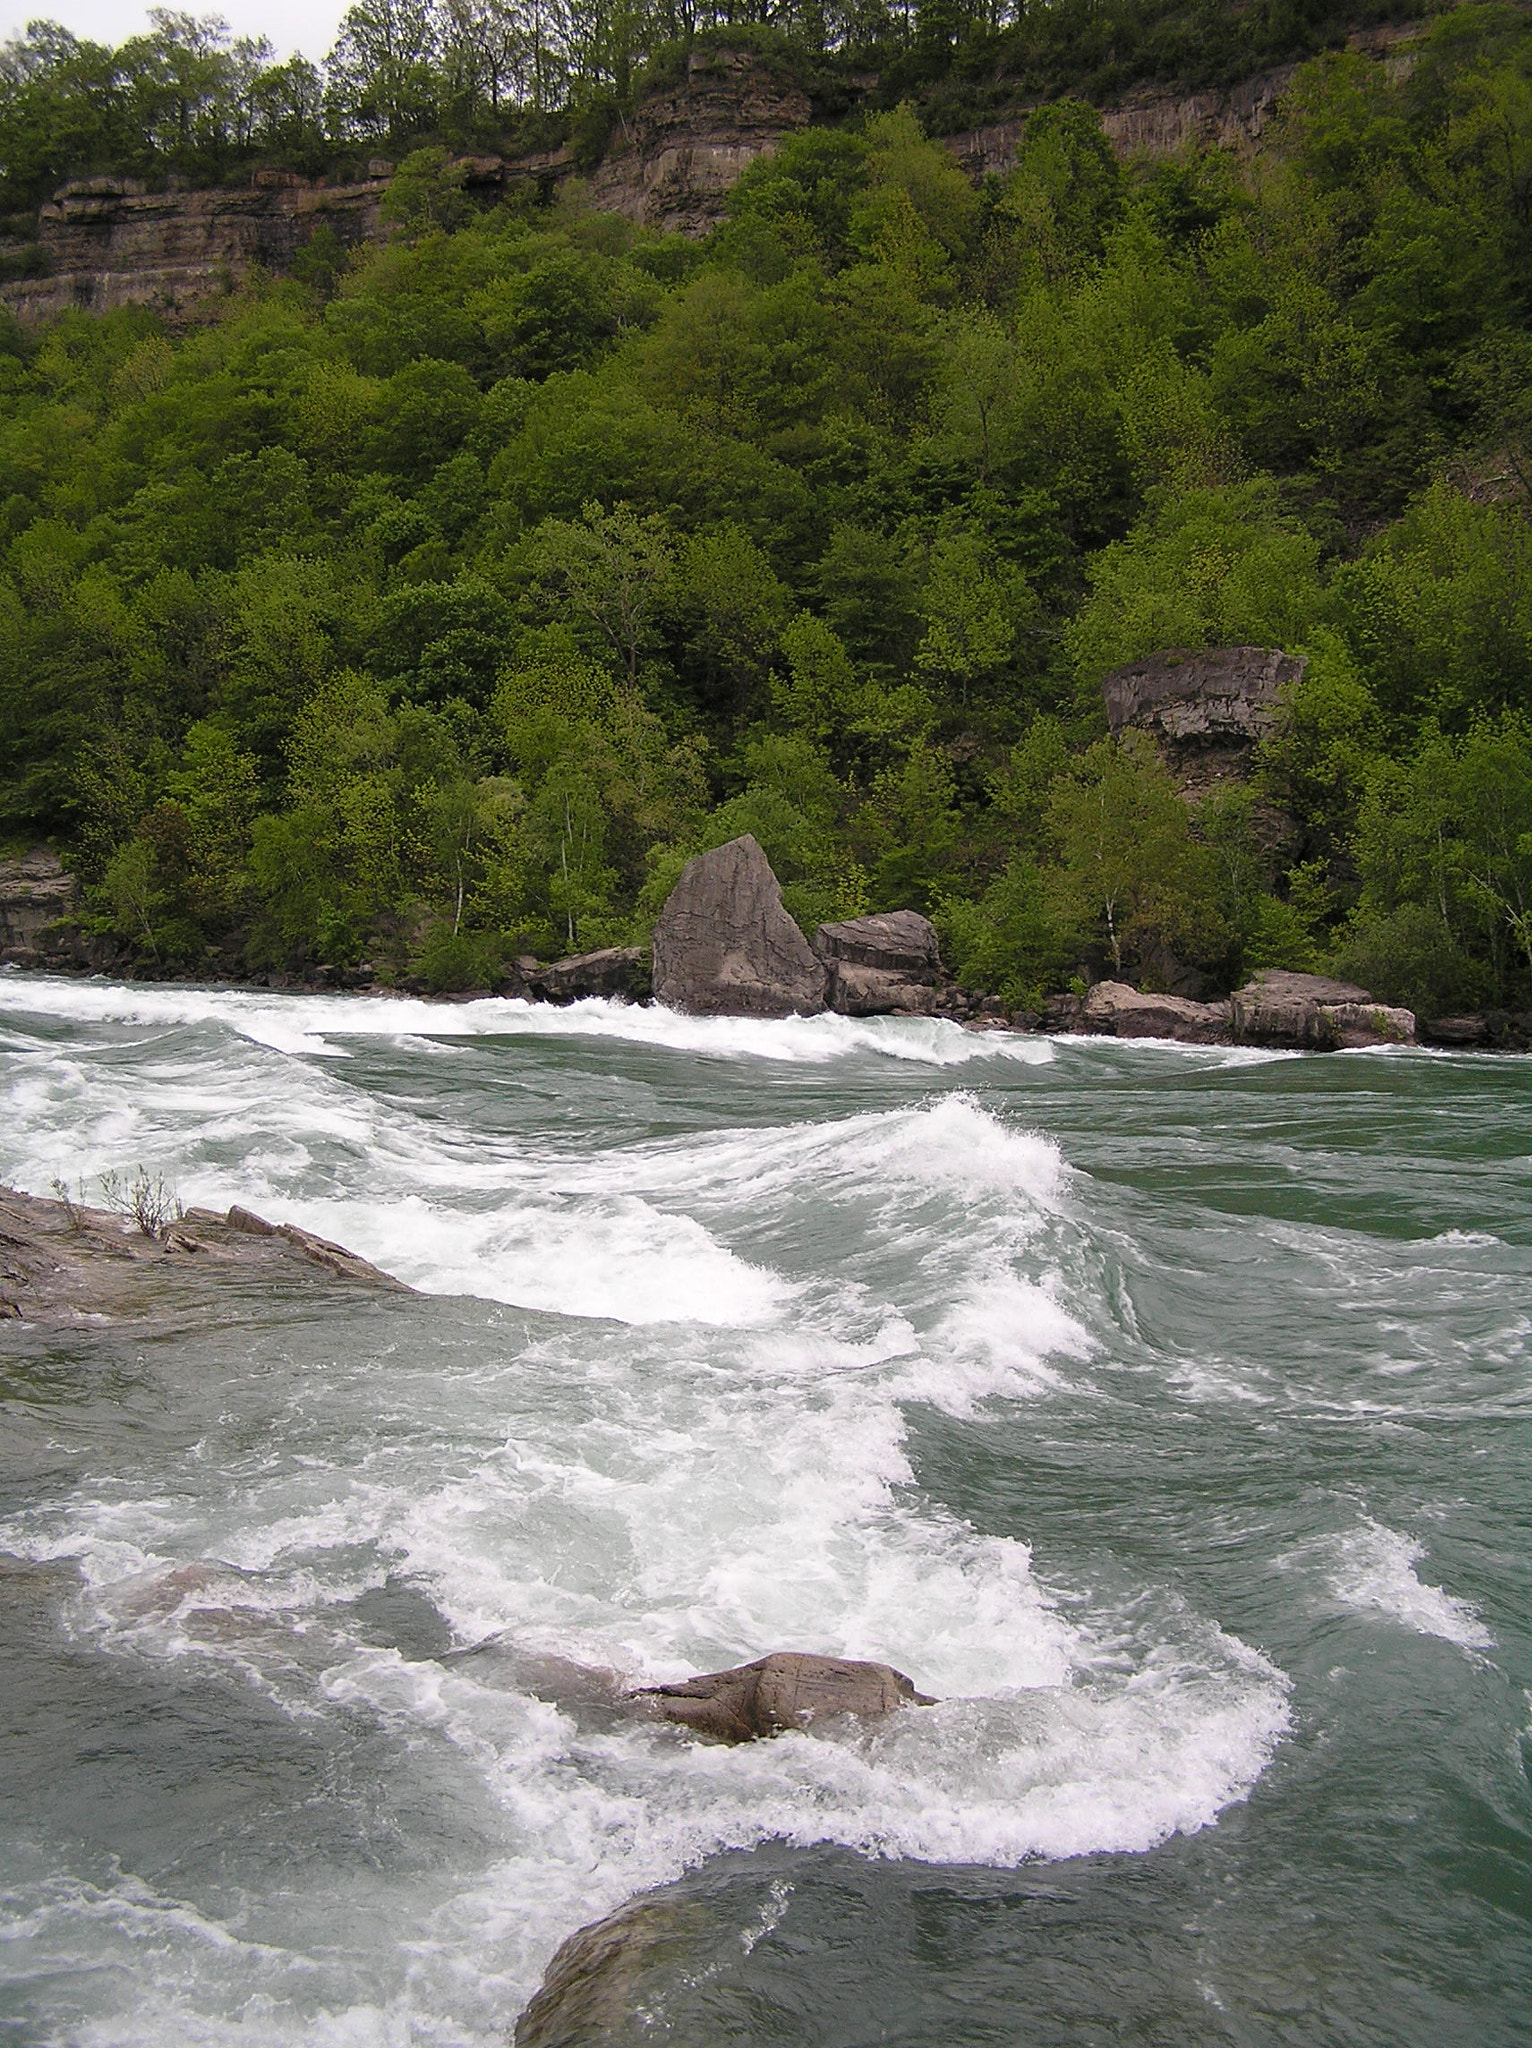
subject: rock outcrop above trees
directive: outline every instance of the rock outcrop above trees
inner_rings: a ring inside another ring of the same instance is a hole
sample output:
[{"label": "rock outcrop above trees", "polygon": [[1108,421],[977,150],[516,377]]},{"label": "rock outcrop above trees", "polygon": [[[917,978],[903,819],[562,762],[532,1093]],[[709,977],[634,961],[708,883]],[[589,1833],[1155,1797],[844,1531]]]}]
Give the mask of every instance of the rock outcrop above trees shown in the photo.
[{"label": "rock outcrop above trees", "polygon": [[1237,1042],[1285,1049],[1332,1050],[1416,1042],[1416,1019],[1411,1011],[1379,1003],[1366,990],[1341,981],[1283,970],[1264,970],[1233,995],[1231,1002],[1232,1029]]},{"label": "rock outcrop above trees", "polygon": [[344,1248],[291,1224],[272,1223],[236,1205],[223,1215],[195,1208],[179,1215],[157,1184],[140,1192],[141,1217],[0,1188],[0,1318],[51,1328],[153,1319],[204,1296],[207,1283],[230,1278],[315,1278],[316,1272],[385,1292],[409,1293],[404,1284]]},{"label": "rock outcrop above trees", "polygon": [[1306,659],[1274,649],[1240,646],[1191,652],[1171,649],[1119,668],[1103,678],[1102,693],[1112,734],[1141,731],[1153,740],[1185,796],[1195,800],[1219,784],[1247,773],[1253,748],[1274,726],[1281,689],[1302,679]]},{"label": "rock outcrop above trees", "polygon": [[821,925],[812,944],[826,967],[828,1007],[847,1015],[933,1014],[940,1005],[942,973],[937,934],[928,918],[906,909]]},{"label": "rock outcrop above trees", "polygon": [[783,905],[780,887],[760,844],[748,833],[689,861],[662,911],[653,936],[653,992],[658,1002],[689,1014],[777,1017],[814,1014],[825,1008],[826,970]]},{"label": "rock outcrop above trees", "polygon": [[779,1651],[753,1662],[669,1685],[645,1688],[636,1697],[650,1703],[659,1716],[709,1738],[732,1744],[767,1738],[791,1730],[805,1731],[826,1720],[846,1715],[877,1720],[902,1706],[935,1704],[917,1691],[909,1678],[886,1664]]},{"label": "rock outcrop above trees", "polygon": [[129,305],[148,306],[175,319],[259,268],[285,272],[321,225],[343,246],[378,239],[381,205],[393,167],[381,164],[376,174],[355,182],[312,180],[284,171],[259,171],[244,189],[146,191],[141,182],[118,175],[72,179],[40,210],[35,235],[44,274],[7,283],[0,290],[0,299],[23,324],[37,324],[71,310],[105,313]]}]

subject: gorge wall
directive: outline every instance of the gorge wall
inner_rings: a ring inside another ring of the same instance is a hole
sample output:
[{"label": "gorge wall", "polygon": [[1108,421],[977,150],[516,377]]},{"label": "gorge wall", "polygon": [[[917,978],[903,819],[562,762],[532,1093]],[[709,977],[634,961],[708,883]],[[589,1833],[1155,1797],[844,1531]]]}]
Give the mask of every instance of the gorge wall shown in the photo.
[{"label": "gorge wall", "polygon": [[[178,321],[227,293],[257,269],[283,274],[322,224],[346,247],[378,238],[391,165],[377,161],[354,183],[309,180],[284,171],[258,171],[244,188],[148,191],[130,178],[102,177],[71,181],[40,209],[33,242],[0,249],[36,271],[0,285],[0,303],[25,325],[35,325],[72,308],[98,313],[129,305],[149,305]],[[682,80],[651,95],[618,124],[602,161],[585,181],[594,204],[648,227],[700,236],[718,223],[728,189],[747,164],[813,118],[809,96],[743,52],[695,55]],[[1223,90],[1195,94],[1143,89],[1102,110],[1104,129],[1121,154],[1168,155],[1201,143],[1248,151],[1259,144],[1297,67],[1286,64]],[[569,151],[462,159],[469,189],[488,201],[509,188],[534,186],[545,198],[580,175]],[[1027,114],[1020,108],[1014,116],[944,139],[971,177],[1005,173],[1015,162]],[[1394,67],[1407,65],[1415,27],[1360,32],[1351,41]]]}]

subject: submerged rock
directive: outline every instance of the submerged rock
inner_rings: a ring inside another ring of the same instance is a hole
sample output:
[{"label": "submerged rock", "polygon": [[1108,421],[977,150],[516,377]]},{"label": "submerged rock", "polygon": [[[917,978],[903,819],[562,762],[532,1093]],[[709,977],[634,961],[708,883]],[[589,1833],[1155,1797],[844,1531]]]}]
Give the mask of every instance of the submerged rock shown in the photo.
[{"label": "submerged rock", "polygon": [[754,1662],[669,1685],[644,1688],[634,1697],[653,1703],[650,1710],[699,1734],[731,1744],[766,1738],[790,1730],[806,1730],[829,1718],[851,1714],[864,1719],[879,1718],[904,1705],[931,1705],[935,1701],[917,1692],[909,1678],[889,1665],[779,1651]]},{"label": "submerged rock", "polygon": [[780,1017],[815,1013],[825,1008],[826,970],[783,905],[779,884],[757,840],[747,834],[689,861],[662,911],[653,938],[653,989],[657,1002],[690,1014]]},{"label": "submerged rock", "polygon": [[1229,1043],[1231,1039],[1231,1005],[1226,1002],[1200,1003],[1179,997],[1145,993],[1121,982],[1105,981],[1093,985],[1066,1028],[1083,1033],[1131,1038],[1162,1038],[1197,1044]]},{"label": "submerged rock", "polygon": [[828,1006],[844,1015],[859,1016],[887,1014],[933,1014],[938,1007],[941,966],[936,929],[923,915],[906,909],[821,925],[814,941],[814,951],[826,965]]},{"label": "submerged rock", "polygon": [[1263,970],[1233,996],[1231,1006],[1234,1035],[1240,1042],[1282,1049],[1331,1050],[1416,1042],[1416,1019],[1411,1011],[1378,1003],[1366,990],[1334,979],[1284,970]]}]

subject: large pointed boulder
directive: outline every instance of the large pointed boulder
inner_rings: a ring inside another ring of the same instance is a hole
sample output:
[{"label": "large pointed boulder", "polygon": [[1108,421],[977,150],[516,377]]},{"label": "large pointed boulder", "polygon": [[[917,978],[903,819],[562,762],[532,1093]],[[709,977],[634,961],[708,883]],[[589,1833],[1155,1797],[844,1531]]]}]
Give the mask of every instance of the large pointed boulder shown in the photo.
[{"label": "large pointed boulder", "polygon": [[825,1007],[826,970],[783,905],[780,887],[759,843],[748,833],[689,861],[661,913],[653,936],[653,993],[659,1004],[691,1014],[777,1017],[818,1012]]}]

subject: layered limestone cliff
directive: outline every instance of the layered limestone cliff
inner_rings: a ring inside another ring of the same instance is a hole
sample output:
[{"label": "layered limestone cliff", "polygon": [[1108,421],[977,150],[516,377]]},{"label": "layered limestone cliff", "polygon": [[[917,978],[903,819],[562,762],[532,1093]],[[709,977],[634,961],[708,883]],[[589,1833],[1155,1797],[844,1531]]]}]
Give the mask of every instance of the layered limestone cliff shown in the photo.
[{"label": "layered limestone cliff", "polygon": [[725,194],[748,163],[773,149],[784,134],[809,123],[812,110],[808,97],[799,87],[773,78],[754,58],[742,53],[712,53],[692,58],[684,81],[647,99],[615,133],[607,155],[590,180],[590,194],[596,205],[658,230],[704,235],[722,218]]},{"label": "layered limestone cliff", "polygon": [[[322,223],[346,246],[378,238],[391,165],[379,163],[355,183],[313,181],[282,171],[261,171],[242,189],[147,191],[133,180],[112,177],[72,180],[40,211],[33,243],[24,251],[39,273],[0,285],[0,302],[25,324],[37,323],[72,308],[101,313],[125,305],[151,305],[176,320],[229,291],[256,269],[285,273]],[[813,118],[808,95],[746,52],[695,54],[682,80],[653,93],[615,128],[604,158],[586,181],[593,203],[649,227],[702,236],[722,219],[726,193],[745,166]],[[1101,112],[1105,130],[1120,153],[1163,155],[1210,143],[1245,152],[1259,145],[1297,68],[1286,64],[1226,90],[1198,93],[1140,90]],[[507,189],[533,187],[545,198],[579,174],[569,150],[514,157],[487,156],[461,160],[469,190],[488,202]],[[1016,160],[1027,114],[1018,114],[945,140],[973,178],[1008,172]],[[1351,39],[1395,70],[1409,65],[1412,26],[1364,32]]]},{"label": "layered limestone cliff", "polygon": [[23,323],[34,324],[74,308],[99,314],[127,305],[148,305],[176,319],[198,303],[225,294],[256,268],[285,273],[322,223],[346,246],[376,238],[391,166],[380,166],[362,182],[343,184],[306,180],[288,172],[259,171],[245,189],[148,191],[132,178],[100,177],[70,181],[40,211],[35,235],[43,274],[13,281],[0,289],[0,301]]}]

